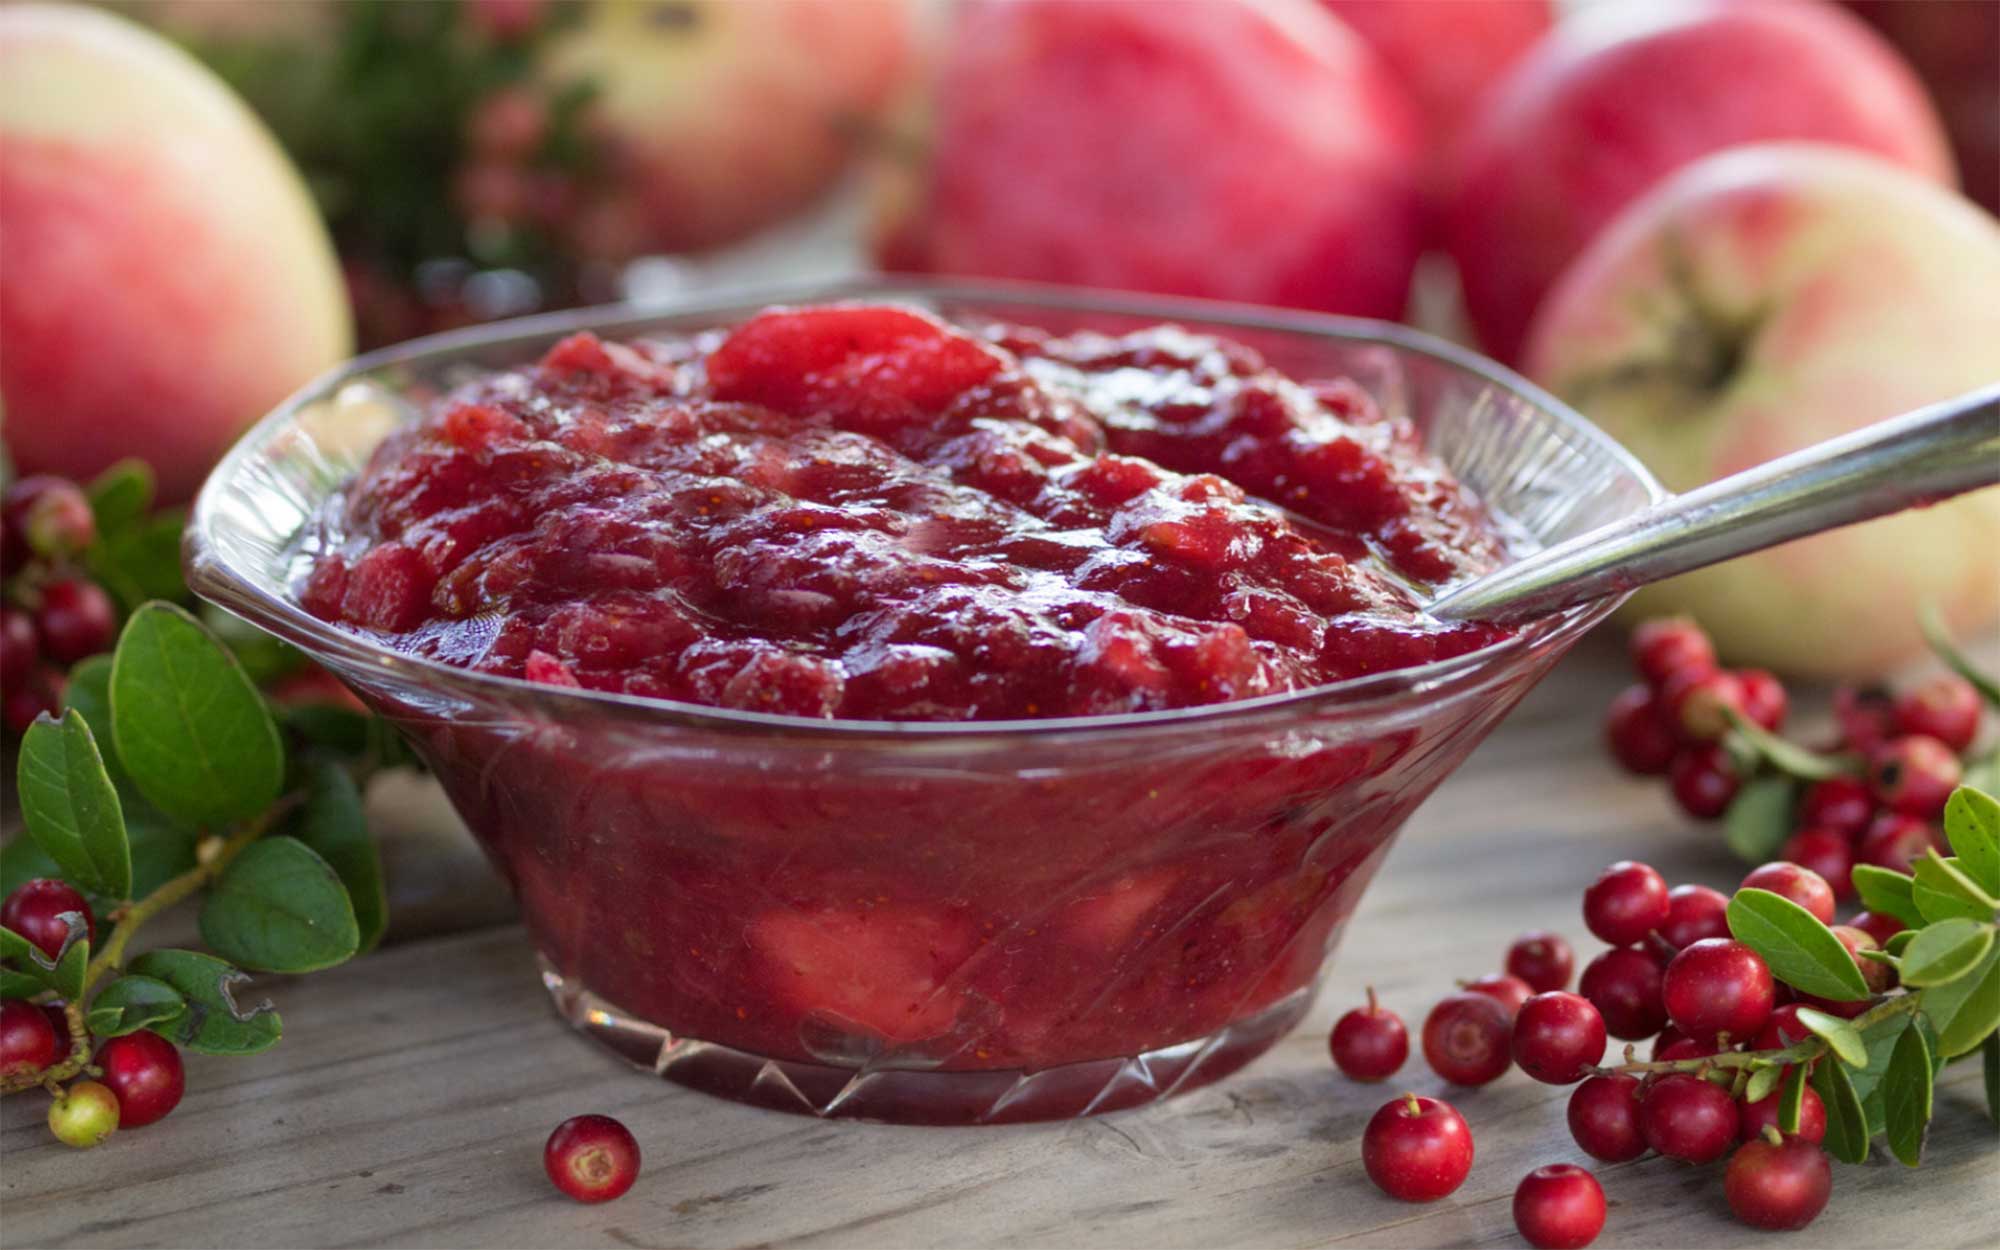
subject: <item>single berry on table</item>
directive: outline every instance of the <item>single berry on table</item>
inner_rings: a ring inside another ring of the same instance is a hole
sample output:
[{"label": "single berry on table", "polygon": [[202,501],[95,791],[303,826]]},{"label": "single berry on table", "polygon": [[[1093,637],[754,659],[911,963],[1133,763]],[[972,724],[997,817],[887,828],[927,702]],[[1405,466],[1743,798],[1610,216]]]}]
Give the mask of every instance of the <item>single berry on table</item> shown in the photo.
[{"label": "single berry on table", "polygon": [[43,1071],[57,1062],[61,1054],[56,1036],[47,1017],[40,1007],[21,999],[8,999],[0,1003],[0,1076],[10,1079]]},{"label": "single berry on table", "polygon": [[1596,1008],[1582,996],[1562,990],[1538,994],[1524,1003],[1514,1023],[1511,1046],[1514,1062],[1533,1078],[1544,1083],[1561,1085],[1579,1082],[1602,1057],[1607,1039],[1606,1025]]},{"label": "single berry on table", "polygon": [[156,1034],[143,1030],[104,1041],[94,1060],[103,1070],[102,1080],[118,1098],[121,1109],[120,1128],[140,1128],[162,1119],[178,1105],[185,1090],[185,1075],[181,1057],[173,1044]]},{"label": "single berry on table", "polygon": [[1406,1026],[1397,1014],[1380,1007],[1372,987],[1367,991],[1368,1005],[1348,1011],[1336,1023],[1329,1040],[1331,1056],[1341,1072],[1351,1079],[1363,1082],[1381,1081],[1398,1071],[1407,1059],[1409,1044]]},{"label": "single berry on table", "polygon": [[1362,1155],[1366,1172],[1378,1187],[1391,1196],[1408,1202],[1428,1202],[1447,1196],[1463,1184],[1472,1163],[1474,1151],[1472,1135],[1459,1112],[1441,1100],[1407,1094],[1379,1108],[1363,1132]]},{"label": "single berry on table", "polygon": [[110,649],[116,630],[116,610],[108,594],[94,582],[78,578],[64,578],[41,587],[41,600],[36,612],[35,623],[44,654],[59,664],[68,665]]},{"label": "single berry on table", "polygon": [[1661,690],[1661,698],[1672,727],[1686,742],[1710,742],[1720,738],[1733,726],[1733,716],[1746,715],[1744,685],[1734,673],[1719,669],[1706,671],[1684,671],[1669,679]]},{"label": "single berry on table", "polygon": [[1657,1035],[1667,1020],[1662,991],[1663,968],[1651,954],[1637,948],[1623,947],[1605,951],[1587,965],[1578,983],[1581,994],[1597,1009],[1610,1036],[1634,1042]]},{"label": "single berry on table", "polygon": [[1898,737],[1877,748],[1869,757],[1869,783],[1876,799],[1891,810],[1927,820],[1940,816],[1951,793],[1960,783],[1963,771],[1957,755],[1944,743],[1929,735],[1909,734]]},{"label": "single berry on table", "polygon": [[1687,884],[1674,887],[1669,893],[1669,912],[1667,921],[1657,930],[1667,945],[1676,951],[1705,938],[1729,936],[1726,914],[1729,899],[1719,892],[1706,886]]},{"label": "single berry on table", "polygon": [[1434,1007],[1425,1020],[1421,1040],[1426,1061],[1441,1077],[1457,1085],[1472,1086],[1484,1085],[1502,1075],[1511,1064],[1510,1044],[1512,1016],[1496,998],[1485,994],[1460,992],[1447,996]]},{"label": "single berry on table", "polygon": [[[1742,1102],[1739,1111],[1739,1136],[1745,1141],[1765,1137],[1767,1128],[1774,1131],[1779,1130],[1781,1092],[1775,1090],[1760,1100]],[[1822,1143],[1826,1130],[1826,1118],[1824,1104],[1815,1090],[1806,1085],[1801,1091],[1802,1095],[1797,1135],[1815,1144]]]},{"label": "single berry on table", "polygon": [[1516,939],[1507,952],[1504,966],[1508,973],[1521,979],[1538,993],[1564,989],[1569,985],[1574,965],[1574,955],[1566,940],[1554,932],[1537,930],[1527,933]]},{"label": "single berry on table", "polygon": [[1689,1073],[1672,1073],[1648,1083],[1641,1092],[1640,1127],[1648,1146],[1662,1156],[1702,1165],[1720,1158],[1738,1141],[1738,1104],[1724,1088]]},{"label": "single berry on table", "polygon": [[1653,690],[1644,684],[1635,684],[1615,697],[1609,707],[1605,724],[1606,742],[1615,759],[1628,771],[1640,776],[1665,775],[1678,745],[1678,740],[1662,711]]},{"label": "single berry on table", "polygon": [[1591,1076],[1577,1086],[1568,1103],[1567,1120],[1571,1134],[1577,1145],[1591,1156],[1607,1162],[1623,1162],[1639,1158],[1648,1148],[1640,1128],[1640,1081],[1634,1076],[1616,1073]]},{"label": "single berry on table", "polygon": [[1629,946],[1643,941],[1648,934],[1667,922],[1670,906],[1668,886],[1659,873],[1648,865],[1632,861],[1620,861],[1607,867],[1585,891],[1583,897],[1583,914],[1586,925],[1593,934],[1611,946]]},{"label": "single berry on table", "polygon": [[1791,862],[1770,862],[1752,869],[1742,880],[1738,889],[1760,889],[1779,895],[1800,906],[1824,924],[1832,924],[1835,915],[1836,899],[1830,883],[1818,873],[1802,865]]},{"label": "single berry on table", "polygon": [[1667,966],[1663,980],[1663,998],[1672,1023],[1692,1040],[1709,1041],[1725,1036],[1738,1041],[1755,1037],[1769,1019],[1774,1006],[1774,980],[1768,967],[1752,948],[1730,938],[1706,938],[1681,950]]},{"label": "single berry on table", "polygon": [[1685,616],[1644,621],[1634,629],[1629,650],[1635,666],[1645,679],[1657,689],[1679,672],[1711,670],[1717,664],[1713,644],[1697,623]]},{"label": "single berry on table", "polygon": [[39,643],[31,617],[27,613],[8,607],[0,607],[0,687],[12,688],[26,681],[40,659]]},{"label": "single berry on table", "polygon": [[94,941],[94,918],[84,895],[65,882],[49,878],[33,878],[21,884],[0,903],[0,926],[11,930],[38,948],[51,960],[59,958],[70,935],[70,924],[64,917],[73,912],[81,918],[84,938]]},{"label": "single berry on table", "polygon": [[546,1172],[558,1189],[579,1202],[594,1203],[615,1199],[630,1189],[639,1172],[641,1160],[639,1146],[630,1131],[615,1118],[596,1114],[574,1116],[556,1127],[545,1144],[543,1159]]},{"label": "single berry on table", "polygon": [[1901,920],[1886,914],[1863,911],[1856,914],[1849,922],[1849,926],[1868,934],[1879,945],[1886,944],[1889,938],[1907,928]]},{"label": "single berry on table", "polygon": [[1742,712],[1749,721],[1774,734],[1782,729],[1788,713],[1788,695],[1781,682],[1770,672],[1760,669],[1737,670],[1735,675],[1742,690]]},{"label": "single berry on table", "polygon": [[1906,873],[1914,861],[1934,847],[1942,853],[1946,849],[1936,828],[1923,819],[1900,812],[1883,812],[1875,818],[1855,848],[1855,862]]},{"label": "single berry on table", "polygon": [[1768,1230],[1796,1230],[1806,1227],[1824,1208],[1831,1194],[1832,1174],[1826,1154],[1815,1144],[1793,1135],[1774,1142],[1765,1137],[1739,1146],[1729,1163],[1724,1180],[1725,1198],[1736,1217],[1749,1226]]},{"label": "single berry on table", "polygon": [[55,559],[79,554],[96,539],[94,515],[84,491],[74,482],[51,475],[36,475],[17,480],[0,495],[0,510],[5,512],[7,527],[32,554]]},{"label": "single berry on table", "polygon": [[1590,1244],[1602,1229],[1606,1216],[1606,1202],[1601,1186],[1588,1170],[1569,1163],[1539,1167],[1524,1177],[1515,1190],[1512,1209],[1516,1227],[1524,1239],[1539,1250],[1577,1250]]},{"label": "single berry on table", "polygon": [[1895,699],[1895,720],[1899,732],[1906,735],[1924,735],[1938,740],[1954,751],[1962,753],[1972,746],[1978,735],[1981,707],[1979,695],[1969,682],[1955,674],[1944,674],[1928,679]]},{"label": "single berry on table", "polygon": [[1490,996],[1500,1002],[1506,1009],[1510,1020],[1517,1014],[1520,1006],[1536,991],[1519,977],[1506,973],[1493,973],[1483,975],[1461,984],[1461,990]]},{"label": "single berry on table", "polygon": [[71,1084],[51,1102],[47,1117],[49,1127],[58,1140],[74,1148],[87,1149],[97,1145],[118,1129],[120,1111],[117,1098],[107,1086],[92,1080],[82,1080]]},{"label": "single berry on table", "polygon": [[1795,864],[1812,872],[1827,884],[1838,902],[1853,897],[1852,868],[1855,861],[1854,845],[1849,837],[1825,827],[1810,826],[1799,829],[1788,838],[1778,852],[1780,861]]},{"label": "single berry on table", "polygon": [[1866,782],[1857,777],[1838,776],[1818,781],[1809,786],[1801,798],[1796,815],[1798,828],[1816,827],[1826,829],[1849,839],[1857,837],[1865,830],[1876,809],[1874,798]]},{"label": "single berry on table", "polygon": [[1894,696],[1880,684],[1858,687],[1843,685],[1836,688],[1834,699],[1834,714],[1845,749],[1867,756],[1897,733]]},{"label": "single berry on table", "polygon": [[1700,821],[1720,818],[1734,799],[1741,785],[1727,752],[1716,743],[1702,743],[1683,748],[1675,757],[1670,767],[1669,777],[1670,789],[1676,801],[1687,814]]}]

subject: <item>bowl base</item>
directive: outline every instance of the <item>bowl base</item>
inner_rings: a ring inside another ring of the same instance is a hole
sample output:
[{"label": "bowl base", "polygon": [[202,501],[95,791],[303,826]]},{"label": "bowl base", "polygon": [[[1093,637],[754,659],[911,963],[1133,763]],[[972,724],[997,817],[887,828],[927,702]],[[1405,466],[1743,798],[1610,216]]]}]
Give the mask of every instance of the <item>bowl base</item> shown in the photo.
[{"label": "bowl base", "polygon": [[772,1058],[681,1035],[635,1017],[564,977],[543,959],[542,980],[560,1017],[633,1065],[664,1079],[727,1099],[796,1114],[908,1124],[957,1125],[1013,1123],[1069,1119],[1140,1106],[1195,1089],[1233,1073],[1272,1047],[1310,1010],[1318,985],[1306,986],[1216,1033],[1124,1058],[1095,1060],[1038,1070],[975,1070],[855,1069]]}]

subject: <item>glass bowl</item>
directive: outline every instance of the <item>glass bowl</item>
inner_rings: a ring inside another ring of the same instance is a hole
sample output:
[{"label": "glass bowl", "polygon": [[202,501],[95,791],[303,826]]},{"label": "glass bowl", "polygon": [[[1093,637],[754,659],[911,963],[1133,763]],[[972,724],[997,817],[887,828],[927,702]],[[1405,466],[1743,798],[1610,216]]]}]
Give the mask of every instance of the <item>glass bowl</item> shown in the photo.
[{"label": "glass bowl", "polygon": [[531,684],[418,660],[307,615],[295,601],[301,529],[394,425],[467,376],[524,362],[579,328],[621,337],[724,327],[771,303],[874,297],[928,307],[949,319],[1116,332],[1167,321],[1245,341],[1294,378],[1353,377],[1416,424],[1458,476],[1535,541],[1546,544],[1633,513],[1661,496],[1646,470],[1575,413],[1495,365],[1402,327],[1314,315],[1052,289],[869,281],[753,293],[655,315],[621,308],[554,315],[439,336],[362,357],[295,394],[232,449],[200,493],[185,546],[189,583],[199,594],[307,651],[407,735],[517,895],[556,1008],[569,1023],[658,1075],[735,1099],[793,1111],[909,1122],[965,1123],[1064,1118],[1138,1105],[1223,1077],[1267,1049],[1308,1011],[1322,967],[1399,826],[1563,652],[1616,605],[1604,600],[1539,621],[1505,642],[1446,661],[1277,696],[1175,712],[1025,722],[953,724],[816,721]]}]

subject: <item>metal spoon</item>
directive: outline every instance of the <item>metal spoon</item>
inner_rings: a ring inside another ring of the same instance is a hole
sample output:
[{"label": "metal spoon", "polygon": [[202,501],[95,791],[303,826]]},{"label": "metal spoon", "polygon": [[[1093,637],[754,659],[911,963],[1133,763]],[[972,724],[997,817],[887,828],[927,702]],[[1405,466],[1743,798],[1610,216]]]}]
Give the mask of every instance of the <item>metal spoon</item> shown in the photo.
[{"label": "metal spoon", "polygon": [[[1815,445],[1669,499],[1644,512],[1565,541],[1456,588],[1432,603],[1429,612],[1440,619],[1510,622],[1540,616],[1809,535],[1939,501],[2000,482],[2000,382]],[[2000,543],[1990,554],[2000,577]]]}]

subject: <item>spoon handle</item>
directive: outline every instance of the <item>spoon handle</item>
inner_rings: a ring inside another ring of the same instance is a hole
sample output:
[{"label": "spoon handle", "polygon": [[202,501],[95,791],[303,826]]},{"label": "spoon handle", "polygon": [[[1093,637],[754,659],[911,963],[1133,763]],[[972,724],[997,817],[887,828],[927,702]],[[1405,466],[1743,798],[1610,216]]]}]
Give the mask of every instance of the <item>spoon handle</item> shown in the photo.
[{"label": "spoon handle", "polygon": [[2000,382],[1953,399],[1857,430],[1673,497],[1644,512],[1568,540],[1458,587],[1432,604],[1429,612],[1440,619],[1510,622],[1535,617],[1809,535],[1941,500],[2000,482]]}]

